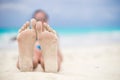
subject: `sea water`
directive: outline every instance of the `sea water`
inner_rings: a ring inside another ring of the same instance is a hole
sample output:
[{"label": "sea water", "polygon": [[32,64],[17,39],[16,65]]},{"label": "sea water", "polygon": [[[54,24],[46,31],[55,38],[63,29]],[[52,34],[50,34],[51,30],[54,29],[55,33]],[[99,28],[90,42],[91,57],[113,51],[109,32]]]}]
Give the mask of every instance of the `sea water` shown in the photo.
[{"label": "sea water", "polygon": [[[91,45],[100,44],[104,43],[102,44],[119,43],[120,41],[120,27],[77,27],[73,26],[75,27],[56,27],[52,28],[55,29],[58,34],[60,39],[60,43],[62,47],[76,46]],[[18,33],[19,28],[17,27],[0,27],[0,48],[7,48],[16,47],[17,45],[16,41],[13,41],[12,38],[16,37]]]}]

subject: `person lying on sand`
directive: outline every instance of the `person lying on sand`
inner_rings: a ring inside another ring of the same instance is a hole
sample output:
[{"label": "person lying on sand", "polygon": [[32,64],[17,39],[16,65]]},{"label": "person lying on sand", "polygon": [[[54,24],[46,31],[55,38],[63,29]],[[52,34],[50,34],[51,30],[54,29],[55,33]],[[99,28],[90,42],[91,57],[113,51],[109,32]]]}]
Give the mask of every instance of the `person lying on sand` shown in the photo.
[{"label": "person lying on sand", "polygon": [[[61,63],[62,61],[62,57],[58,42],[58,37],[55,30],[52,29],[48,24],[48,15],[42,10],[37,10],[33,15],[33,20],[32,18],[30,22],[27,21],[19,30],[19,34],[18,32],[17,39],[19,52],[19,56],[17,64],[17,68],[21,70],[19,71],[33,71],[33,69],[35,69],[39,63],[40,63],[45,72],[56,72],[60,70]],[[31,27],[31,28],[28,27],[32,26]]]}]

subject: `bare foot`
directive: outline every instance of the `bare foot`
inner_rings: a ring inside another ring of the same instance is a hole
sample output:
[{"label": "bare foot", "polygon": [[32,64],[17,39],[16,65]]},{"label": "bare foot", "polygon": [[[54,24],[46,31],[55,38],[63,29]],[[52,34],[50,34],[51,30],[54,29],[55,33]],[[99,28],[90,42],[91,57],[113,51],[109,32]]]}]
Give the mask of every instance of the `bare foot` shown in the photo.
[{"label": "bare foot", "polygon": [[37,37],[39,42],[41,46],[42,53],[41,64],[44,68],[45,72],[58,72],[58,56],[57,54],[58,50],[57,52],[58,48],[57,50],[58,43],[58,41],[57,43],[58,39],[56,35],[56,33],[55,35],[53,31],[50,32],[46,31],[42,32],[42,30],[43,26],[41,22],[37,22],[36,26],[37,32]]},{"label": "bare foot", "polygon": [[18,65],[20,69],[20,71],[32,71],[34,66],[32,66],[37,64],[35,59],[33,63],[33,59],[34,45],[36,40],[36,36],[35,27],[36,22],[33,18],[31,21],[32,25],[32,29],[29,29],[29,27],[30,23],[28,22],[25,24],[23,26],[19,31],[19,33],[17,37],[18,44],[19,54],[19,60]]}]

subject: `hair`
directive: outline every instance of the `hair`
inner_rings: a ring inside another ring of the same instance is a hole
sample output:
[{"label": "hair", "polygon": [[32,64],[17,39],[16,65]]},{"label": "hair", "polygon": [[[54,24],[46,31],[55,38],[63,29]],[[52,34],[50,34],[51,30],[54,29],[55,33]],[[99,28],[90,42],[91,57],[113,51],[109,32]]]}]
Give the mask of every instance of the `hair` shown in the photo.
[{"label": "hair", "polygon": [[34,19],[36,14],[41,12],[41,13],[45,14],[45,21],[49,20],[47,19],[49,18],[47,13],[41,9],[39,9],[35,11],[32,17],[33,17]]}]

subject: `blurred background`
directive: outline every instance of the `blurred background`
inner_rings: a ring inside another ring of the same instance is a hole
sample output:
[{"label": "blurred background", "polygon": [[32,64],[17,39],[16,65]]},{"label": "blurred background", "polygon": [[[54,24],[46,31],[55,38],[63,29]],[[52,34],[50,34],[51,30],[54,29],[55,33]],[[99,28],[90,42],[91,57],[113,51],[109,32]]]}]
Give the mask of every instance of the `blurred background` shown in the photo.
[{"label": "blurred background", "polygon": [[120,41],[120,0],[0,0],[0,48],[6,48],[15,47],[16,45],[16,41],[13,40],[13,36],[14,38],[17,34],[18,30],[25,22],[30,20],[35,10],[40,9],[41,9],[47,12],[49,16],[49,23],[53,29],[55,29],[58,33],[60,37],[60,43],[62,47],[77,46],[91,45],[102,44],[119,43]]}]

